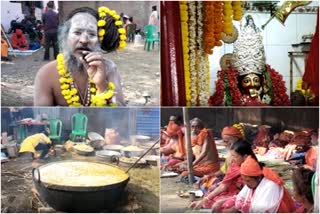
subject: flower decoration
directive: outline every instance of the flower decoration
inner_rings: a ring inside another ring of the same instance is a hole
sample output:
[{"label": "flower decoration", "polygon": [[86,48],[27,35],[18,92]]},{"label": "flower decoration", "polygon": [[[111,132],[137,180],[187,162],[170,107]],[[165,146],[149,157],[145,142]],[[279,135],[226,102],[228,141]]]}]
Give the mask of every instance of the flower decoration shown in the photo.
[{"label": "flower decoration", "polygon": [[212,50],[215,44],[215,35],[214,37],[215,30],[214,32],[215,21],[214,17],[215,13],[214,2],[210,1],[207,1],[203,2],[204,15],[203,22],[203,40],[204,52],[208,54],[212,54],[213,52]]},{"label": "flower decoration", "polygon": [[72,107],[79,107],[83,105],[86,106],[116,106],[116,103],[112,103],[112,98],[114,94],[115,86],[112,82],[108,82],[108,86],[106,91],[102,93],[97,94],[97,89],[95,84],[93,80],[89,80],[86,93],[83,99],[77,89],[73,79],[69,72],[65,69],[65,65],[63,55],[61,53],[57,55],[57,66],[58,72],[60,76],[59,80],[60,84],[61,93],[69,106]]},{"label": "flower decoration", "polygon": [[224,13],[223,19],[224,23],[223,28],[223,32],[228,35],[231,35],[233,32],[233,25],[232,21],[233,11],[231,1],[224,1],[223,10],[223,15]]},{"label": "flower decoration", "polygon": [[191,99],[190,101],[192,106],[198,105],[197,104],[197,84],[198,76],[196,64],[196,19],[197,21],[196,12],[196,2],[192,1],[190,1],[189,3],[188,1],[189,20],[188,24],[189,30],[189,51],[190,49],[189,57],[190,77],[190,83]]},{"label": "flower decoration", "polygon": [[98,34],[99,38],[99,42],[102,42],[104,38],[104,36],[106,32],[104,28],[106,24],[107,24],[105,19],[107,15],[110,15],[115,20],[115,24],[118,28],[118,33],[119,31],[120,37],[119,35],[120,40],[118,49],[120,50],[125,48],[126,46],[126,32],[124,28],[122,26],[123,22],[119,19],[122,18],[117,14],[115,10],[111,10],[107,7],[103,6],[98,8],[99,19],[97,23],[97,25],[99,29]]},{"label": "flower decoration", "polygon": [[183,1],[182,0],[179,4],[180,9],[181,29],[182,37],[183,55],[184,73],[185,81],[186,101],[186,105],[189,106],[191,105],[191,100],[190,81],[191,83],[190,77],[189,58],[189,41],[188,22],[188,18],[189,20],[188,13],[188,3]]},{"label": "flower decoration", "polygon": [[243,15],[242,6],[242,2],[240,1],[234,1],[232,2],[233,14],[233,20],[238,21],[240,21],[241,20]]}]

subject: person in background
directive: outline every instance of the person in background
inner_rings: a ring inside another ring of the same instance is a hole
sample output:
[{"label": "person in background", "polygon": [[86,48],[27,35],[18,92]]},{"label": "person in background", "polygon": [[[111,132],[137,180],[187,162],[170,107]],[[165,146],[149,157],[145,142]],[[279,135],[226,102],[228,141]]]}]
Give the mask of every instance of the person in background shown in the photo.
[{"label": "person in background", "polygon": [[42,15],[42,19],[44,27],[45,41],[45,47],[44,60],[49,60],[50,58],[50,48],[51,44],[52,44],[54,52],[54,58],[56,59],[57,56],[59,51],[58,46],[58,33],[59,17],[57,13],[53,10],[54,8],[54,2],[50,0],[47,4],[47,11]]},{"label": "person in background", "polygon": [[[27,153],[31,153],[33,159],[37,159],[38,158],[45,160],[48,156],[49,151],[52,149],[52,143],[48,136],[49,136],[50,132],[50,128],[46,128],[44,132],[42,133],[32,135],[28,137],[22,142],[21,147],[19,151],[20,155]],[[41,151],[41,152],[40,156],[37,155],[36,151]]]},{"label": "person in background", "polygon": [[152,12],[149,18],[149,23],[147,24],[151,25],[155,25],[159,31],[159,16],[157,10],[157,6],[152,6]]},{"label": "person in background", "polygon": [[9,61],[7,60],[9,60],[8,55],[8,45],[5,39],[1,38],[1,60]]},{"label": "person in background", "polygon": [[313,211],[314,200],[311,187],[312,185],[312,176],[313,178],[315,172],[309,169],[301,167],[298,168],[293,170],[292,176],[293,186],[293,195],[296,200],[302,204],[302,206],[298,208],[295,212],[302,213],[312,213]]},{"label": "person in background", "polygon": [[21,29],[16,29],[16,30],[12,35],[11,42],[13,49],[18,49],[22,51],[30,49],[29,48],[29,44],[26,38],[26,37]]}]

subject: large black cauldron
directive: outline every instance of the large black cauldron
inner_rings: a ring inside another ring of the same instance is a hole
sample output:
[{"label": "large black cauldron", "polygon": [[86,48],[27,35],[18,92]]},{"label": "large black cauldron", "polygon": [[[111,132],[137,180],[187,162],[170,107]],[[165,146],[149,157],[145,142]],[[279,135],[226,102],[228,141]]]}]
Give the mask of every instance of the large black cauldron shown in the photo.
[{"label": "large black cauldron", "polygon": [[[46,202],[53,208],[58,211],[71,212],[97,212],[105,210],[112,210],[120,199],[129,180],[129,177],[125,180],[119,183],[104,186],[94,187],[78,187],[70,186],[54,185],[43,182],[41,180],[40,174],[41,168],[50,166],[54,168],[54,164],[61,163],[67,161],[60,161],[47,164],[34,169],[32,170],[33,180],[34,184],[42,199]],[[75,160],[70,162],[76,162]],[[68,177],[64,178],[68,180]]]}]

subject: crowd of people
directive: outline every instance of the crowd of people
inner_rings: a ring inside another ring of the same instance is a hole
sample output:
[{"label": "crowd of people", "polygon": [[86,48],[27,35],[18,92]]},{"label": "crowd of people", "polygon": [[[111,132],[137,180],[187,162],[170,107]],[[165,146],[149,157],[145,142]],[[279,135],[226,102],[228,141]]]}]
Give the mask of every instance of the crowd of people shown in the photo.
[{"label": "crowd of people", "polygon": [[[221,135],[221,140],[227,151],[226,157],[219,157],[216,143],[211,130],[206,128],[203,122],[199,118],[195,118],[190,121],[191,128],[192,168],[195,179],[192,183],[194,188],[199,189],[203,192],[203,198],[190,203],[189,208],[194,209],[210,209],[214,212],[242,212],[246,213],[257,212],[312,212],[314,200],[313,183],[316,168],[317,152],[316,146],[318,142],[317,133],[309,128],[294,132],[286,130],[271,137],[270,126],[265,125],[259,126],[253,140],[246,136],[243,125],[236,124],[223,128]],[[177,182],[185,181],[189,183],[188,174],[186,147],[185,138],[186,130],[180,117],[171,116],[168,125],[161,130],[161,148],[162,158],[166,158],[161,167],[163,171],[172,171],[179,174]],[[259,161],[257,157],[265,156],[271,159],[281,159],[289,162],[293,165],[292,178],[293,187],[291,195],[285,186],[285,182],[273,169],[266,167],[265,163]]]}]

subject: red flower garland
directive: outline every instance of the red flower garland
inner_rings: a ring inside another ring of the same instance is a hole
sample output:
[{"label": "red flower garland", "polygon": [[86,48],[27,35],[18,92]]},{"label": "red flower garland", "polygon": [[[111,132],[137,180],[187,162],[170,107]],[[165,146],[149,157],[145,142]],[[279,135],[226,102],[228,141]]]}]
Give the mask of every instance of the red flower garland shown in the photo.
[{"label": "red flower garland", "polygon": [[283,80],[282,75],[275,71],[270,65],[266,65],[267,69],[267,72],[269,72],[270,77],[272,84],[272,92],[273,90],[272,96],[272,100],[271,105],[276,106],[288,106],[291,104],[289,98],[290,97],[286,94],[286,90],[285,83]]}]

